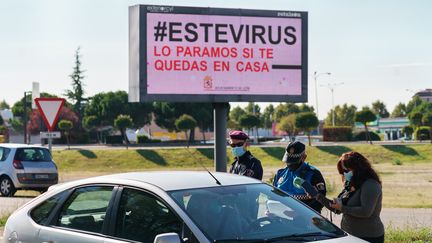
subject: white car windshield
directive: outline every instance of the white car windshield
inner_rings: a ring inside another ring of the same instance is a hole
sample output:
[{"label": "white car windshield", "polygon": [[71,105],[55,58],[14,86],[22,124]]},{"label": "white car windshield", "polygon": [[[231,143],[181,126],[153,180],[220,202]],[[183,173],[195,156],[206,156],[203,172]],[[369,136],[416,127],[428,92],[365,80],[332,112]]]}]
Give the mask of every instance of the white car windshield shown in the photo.
[{"label": "white car windshield", "polygon": [[310,241],[342,237],[346,234],[319,214],[277,189],[265,184],[248,184],[246,185],[226,186],[184,190],[170,192],[171,195],[209,239],[214,242],[250,242],[266,240],[270,242],[280,242],[292,240],[299,240]]}]

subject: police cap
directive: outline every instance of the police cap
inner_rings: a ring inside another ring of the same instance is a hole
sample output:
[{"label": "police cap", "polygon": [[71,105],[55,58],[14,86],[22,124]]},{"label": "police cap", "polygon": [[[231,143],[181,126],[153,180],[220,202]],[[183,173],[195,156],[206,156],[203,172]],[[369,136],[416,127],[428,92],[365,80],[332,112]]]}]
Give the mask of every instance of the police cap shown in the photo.
[{"label": "police cap", "polygon": [[290,142],[286,148],[285,154],[284,155],[282,161],[286,163],[295,163],[299,162],[300,158],[305,154],[305,145],[302,143],[298,141],[293,141],[295,142]]}]

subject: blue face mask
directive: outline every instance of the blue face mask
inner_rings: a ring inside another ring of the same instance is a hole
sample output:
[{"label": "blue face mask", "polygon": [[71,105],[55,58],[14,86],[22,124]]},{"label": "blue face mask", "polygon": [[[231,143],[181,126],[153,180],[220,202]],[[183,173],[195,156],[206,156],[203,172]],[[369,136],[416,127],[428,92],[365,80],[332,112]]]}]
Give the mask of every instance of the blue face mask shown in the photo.
[{"label": "blue face mask", "polygon": [[235,148],[231,148],[233,149],[231,150],[234,157],[240,157],[245,154],[246,151],[245,151],[243,147],[233,147]]},{"label": "blue face mask", "polygon": [[352,171],[348,171],[350,172],[344,172],[344,175],[345,181],[349,182],[349,180],[350,182],[353,175]]}]

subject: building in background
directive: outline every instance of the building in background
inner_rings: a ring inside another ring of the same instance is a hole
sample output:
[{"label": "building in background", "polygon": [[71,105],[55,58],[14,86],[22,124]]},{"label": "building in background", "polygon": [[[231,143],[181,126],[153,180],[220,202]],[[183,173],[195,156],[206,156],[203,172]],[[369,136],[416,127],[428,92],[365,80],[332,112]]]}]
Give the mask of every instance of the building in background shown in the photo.
[{"label": "building in background", "polygon": [[[384,140],[397,140],[403,137],[404,137],[403,131],[402,131],[404,127],[410,125],[409,120],[407,117],[400,117],[398,118],[378,118],[373,122],[368,123],[368,127],[370,130],[384,135]],[[361,123],[356,122],[355,125],[355,130],[359,131],[363,131],[365,126]]]},{"label": "building in background", "polygon": [[415,96],[418,96],[423,100],[430,102],[432,102],[432,89],[426,89],[421,91],[420,91],[415,94]]}]

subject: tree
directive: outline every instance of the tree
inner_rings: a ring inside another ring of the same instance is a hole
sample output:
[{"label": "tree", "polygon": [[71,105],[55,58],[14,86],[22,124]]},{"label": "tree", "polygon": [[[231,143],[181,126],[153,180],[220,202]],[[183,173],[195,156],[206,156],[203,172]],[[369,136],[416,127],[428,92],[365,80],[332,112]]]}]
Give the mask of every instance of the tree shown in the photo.
[{"label": "tree", "polygon": [[126,145],[126,149],[128,149],[129,140],[128,139],[126,135],[126,128],[130,127],[133,125],[133,121],[131,117],[129,115],[125,115],[121,114],[114,120],[114,126],[118,129],[119,129]]},{"label": "tree", "polygon": [[4,100],[0,102],[0,110],[6,109],[10,109],[10,105]]},{"label": "tree", "polygon": [[301,131],[305,132],[308,136],[309,146],[311,146],[311,140],[310,136],[311,132],[312,131],[319,125],[319,121],[315,113],[311,112],[304,112],[296,115],[295,122],[295,127]]},{"label": "tree", "polygon": [[372,111],[373,113],[381,118],[387,118],[389,117],[389,113],[385,105],[382,101],[378,100],[372,103]]},{"label": "tree", "polygon": [[[20,101],[15,102],[13,106],[12,107],[12,112],[14,116],[14,117],[18,117],[22,118],[24,114],[24,97],[19,100]],[[31,113],[32,110],[31,105],[32,94],[27,94],[26,96],[27,106],[27,114]],[[39,94],[41,98],[58,98],[58,96],[44,92],[43,92]],[[65,106],[68,107],[70,106],[70,103],[66,102],[65,101]]]},{"label": "tree", "polygon": [[[87,131],[91,132],[95,131],[99,124],[99,122],[96,116],[85,116],[83,119],[83,125],[84,129],[89,130]],[[99,137],[99,134],[97,130],[96,132],[97,140],[98,144],[101,140]]]},{"label": "tree", "polygon": [[4,125],[4,121],[1,115],[0,116],[0,126]]},{"label": "tree", "polygon": [[200,103],[196,103],[194,104],[195,108],[192,117],[197,121],[197,125],[199,128],[202,134],[204,144],[206,141],[205,134],[206,130],[212,129],[213,127],[213,108],[211,104],[210,103],[198,104]]},{"label": "tree", "polygon": [[[212,104],[208,103],[179,103],[159,102],[155,102],[153,106],[153,110],[155,121],[157,125],[170,131],[177,131],[175,124],[175,122],[181,115],[186,114],[191,116],[197,121],[197,125],[200,129],[203,134],[203,137],[205,141],[205,136],[204,132],[209,129],[213,128],[213,108]],[[192,130],[189,138],[192,142],[194,139],[194,130]]]},{"label": "tree", "polygon": [[[39,110],[33,110],[31,114],[30,115],[29,124],[28,122],[27,129],[28,129],[30,134],[38,134],[42,131],[47,131],[47,127],[46,127]],[[67,120],[72,122],[73,124],[74,133],[78,132],[78,128],[80,125],[80,121],[77,115],[71,108],[65,106],[61,108],[59,115],[58,120]],[[56,127],[57,129],[58,127],[58,123]]]},{"label": "tree", "polygon": [[249,114],[248,113],[243,115],[239,118],[239,123],[242,128],[244,128],[248,129],[248,133],[250,134],[250,130],[254,127],[259,126],[260,122],[260,120],[257,115]]},{"label": "tree", "polygon": [[257,125],[252,128],[254,131],[255,129],[255,135],[258,142],[258,127],[262,126],[261,125],[261,110],[259,106],[254,102],[249,102],[247,106],[246,105],[245,110],[247,114],[251,114],[255,116],[260,120],[257,124]]},{"label": "tree", "polygon": [[18,132],[19,133],[23,132],[24,128],[24,126],[21,120],[16,118],[14,118],[10,120],[10,123],[14,131]]},{"label": "tree", "polygon": [[68,147],[69,150],[70,148],[70,132],[73,127],[73,123],[71,121],[67,120],[60,120],[58,124],[59,129],[63,131],[65,135],[67,141]]},{"label": "tree", "polygon": [[83,106],[84,103],[87,99],[84,97],[85,93],[83,87],[84,86],[83,81],[84,77],[83,75],[84,71],[81,68],[81,64],[80,57],[81,59],[80,51],[80,47],[78,47],[75,53],[75,66],[74,66],[72,74],[68,76],[72,79],[72,89],[70,90],[66,90],[65,96],[70,100],[72,101],[74,110],[79,116],[81,119],[83,116],[84,111]]},{"label": "tree", "polygon": [[400,103],[397,104],[393,110],[391,114],[392,119],[393,118],[402,117],[406,117],[407,115],[407,108],[405,104],[400,102]]},{"label": "tree", "polygon": [[405,135],[407,137],[411,137],[414,131],[414,130],[412,126],[408,126],[408,125],[404,127],[403,127],[402,131]]},{"label": "tree", "polygon": [[422,121],[423,115],[420,111],[414,111],[410,113],[408,117],[409,119],[411,124],[415,127],[420,127],[422,125]]},{"label": "tree", "polygon": [[[355,120],[354,120],[357,107],[353,105],[349,105],[345,103],[341,106],[337,105],[334,109],[335,115],[335,125],[338,126],[349,126],[353,127],[355,123]],[[332,111],[333,110],[329,111],[327,116],[324,122],[326,126],[332,126]]]},{"label": "tree", "polygon": [[89,98],[89,101],[85,108],[84,116],[96,116],[98,123],[98,127],[112,125],[114,124],[114,120],[121,114],[128,115],[132,118],[136,126],[141,127],[151,122],[153,108],[153,104],[149,103],[128,103],[128,94],[124,91],[117,91],[115,92],[99,93]]},{"label": "tree", "polygon": [[430,127],[429,128],[429,137],[431,140],[431,144],[432,142],[432,111],[428,111],[430,112],[424,114],[422,118],[422,121],[423,125]]},{"label": "tree", "polygon": [[91,131],[92,131],[96,128],[98,124],[98,120],[96,116],[85,116],[83,119],[83,127],[88,130]]},{"label": "tree", "polygon": [[[175,127],[176,125],[177,130],[182,131],[185,133],[185,137],[187,141],[187,146],[189,149],[189,143],[190,139],[188,139],[188,135],[187,132],[188,130],[191,131],[197,126],[197,122],[196,121],[192,116],[185,114],[184,114],[178,118],[175,122]],[[191,135],[191,132],[189,132],[189,135]]]},{"label": "tree", "polygon": [[408,115],[409,114],[419,106],[424,103],[425,103],[425,101],[421,99],[418,95],[416,95],[412,97],[411,101],[409,101],[406,107],[406,111]]},{"label": "tree", "polygon": [[299,111],[300,113],[305,112],[314,112],[314,108],[312,106],[308,106],[308,105],[303,103],[303,105],[302,103],[299,107]]},{"label": "tree", "polygon": [[275,118],[274,114],[275,112],[274,106],[271,104],[265,108],[263,113],[261,117],[261,123],[265,129],[271,129],[273,121]]},{"label": "tree", "polygon": [[241,108],[240,106],[237,106],[232,109],[231,110],[229,114],[229,119],[234,122],[240,125],[240,117],[246,114],[246,111]]},{"label": "tree", "polygon": [[246,106],[244,110],[246,111],[246,113],[254,114],[258,116],[260,115],[260,110],[261,112],[260,106],[258,105],[254,102],[249,102],[247,106]]},{"label": "tree", "polygon": [[372,142],[368,129],[367,123],[370,122],[377,120],[375,115],[368,107],[364,107],[363,109],[355,113],[355,121],[358,122],[362,123],[364,125],[367,139],[368,140],[371,145],[372,143]]},{"label": "tree", "polygon": [[287,116],[291,114],[295,114],[300,112],[300,109],[296,104],[292,103],[280,103],[275,109],[275,121],[279,122],[281,118]]},{"label": "tree", "polygon": [[296,128],[295,124],[296,120],[296,114],[290,114],[289,116],[283,117],[277,125],[277,129],[280,131],[285,132],[290,138],[296,135]]}]

